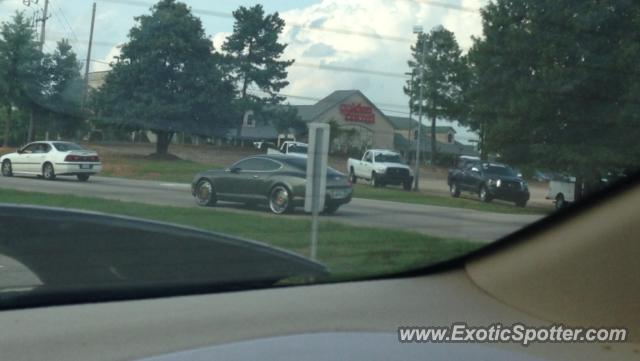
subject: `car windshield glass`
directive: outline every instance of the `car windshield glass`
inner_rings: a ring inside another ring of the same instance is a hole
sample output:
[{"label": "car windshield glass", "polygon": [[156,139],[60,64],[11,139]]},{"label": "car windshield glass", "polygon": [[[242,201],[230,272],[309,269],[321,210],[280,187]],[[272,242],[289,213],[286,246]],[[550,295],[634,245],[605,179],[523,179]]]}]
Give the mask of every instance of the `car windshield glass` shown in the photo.
[{"label": "car windshield glass", "polygon": [[[577,209],[619,182],[632,178],[640,168],[640,0],[579,1],[575,0],[302,0],[298,1],[110,0],[88,2],[80,0],[0,1],[0,205],[59,207],[183,226],[215,234],[217,248],[191,253],[204,245],[177,236],[156,247],[135,231],[125,244],[108,243],[89,226],[64,228],[77,216],[59,216],[61,227],[43,228],[27,226],[10,239],[0,223],[0,254],[33,270],[52,293],[80,285],[78,292],[100,292],[87,276],[96,270],[114,283],[104,288],[105,294],[117,293],[129,270],[144,281],[144,275],[180,275],[186,278],[161,281],[150,276],[142,286],[201,283],[225,281],[232,289],[239,275],[262,277],[274,262],[253,263],[267,252],[277,259],[327,270],[326,278],[284,272],[272,285],[346,281],[400,274],[470,254],[567,208]],[[0,302],[5,291],[29,293],[33,278],[13,277],[0,257]],[[42,253],[51,264],[21,257],[17,249],[29,238],[34,242],[28,254]],[[157,251],[177,248],[184,250],[161,265],[153,264]],[[203,273],[172,268],[199,263],[220,267]],[[252,250],[257,245],[269,248],[259,258]],[[22,152],[21,145],[47,143],[47,148],[33,146]],[[321,152],[307,153],[312,142]],[[4,224],[16,221],[9,211]],[[74,272],[60,274],[54,266]],[[239,246],[231,254],[225,245]]]},{"label": "car windshield glass", "polygon": [[289,153],[296,153],[303,154],[307,154],[308,150],[308,147],[303,145],[292,145],[287,149],[289,149]]},{"label": "car windshield glass", "polygon": [[[285,162],[296,168],[305,172],[306,172],[307,168],[307,158],[302,158],[292,157],[288,159]],[[342,173],[337,170],[330,167],[327,167],[327,171],[328,175],[342,175]]]},{"label": "car windshield glass", "polygon": [[53,144],[56,149],[61,152],[63,152],[75,150],[84,150],[86,149],[79,145],[74,143],[62,142],[54,142]]},{"label": "car windshield glass", "polygon": [[486,165],[483,167],[485,172],[490,175],[498,175],[503,176],[516,177],[518,173],[511,168],[506,166],[496,165],[490,165],[486,166]]},{"label": "car windshield glass", "polygon": [[375,161],[378,162],[399,163],[404,163],[400,155],[394,154],[379,154],[375,155]]}]

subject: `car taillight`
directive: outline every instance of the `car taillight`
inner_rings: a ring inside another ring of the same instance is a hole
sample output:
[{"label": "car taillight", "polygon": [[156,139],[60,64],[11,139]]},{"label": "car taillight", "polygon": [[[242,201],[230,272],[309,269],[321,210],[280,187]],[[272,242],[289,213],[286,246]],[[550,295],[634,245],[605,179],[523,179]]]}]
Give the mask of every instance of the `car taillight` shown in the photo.
[{"label": "car taillight", "polygon": [[91,156],[90,159],[93,162],[99,162],[100,160],[98,156]]},{"label": "car taillight", "polygon": [[65,161],[72,162],[74,162],[79,161],[79,157],[74,155],[68,155],[65,157]]}]

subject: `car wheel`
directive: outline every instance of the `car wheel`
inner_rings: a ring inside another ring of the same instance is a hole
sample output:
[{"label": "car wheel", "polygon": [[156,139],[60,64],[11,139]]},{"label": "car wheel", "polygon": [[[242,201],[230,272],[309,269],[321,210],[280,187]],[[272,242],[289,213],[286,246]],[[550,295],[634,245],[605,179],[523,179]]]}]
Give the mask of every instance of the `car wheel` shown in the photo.
[{"label": "car wheel", "polygon": [[56,177],[54,169],[52,164],[50,163],[45,163],[43,167],[42,174],[42,175],[45,180],[54,180]]},{"label": "car wheel", "polygon": [[453,181],[450,185],[450,193],[452,197],[457,198],[460,196],[460,189],[458,184],[454,182]]},{"label": "car wheel", "polygon": [[329,215],[333,214],[338,210],[340,206],[338,205],[326,205],[323,211],[324,214]]},{"label": "car wheel", "polygon": [[370,185],[373,187],[379,187],[380,183],[380,182],[377,177],[377,174],[374,172],[372,172],[370,181]]},{"label": "car wheel", "polygon": [[403,189],[406,191],[408,191],[412,190],[412,181],[408,180],[405,180],[403,183]]},{"label": "car wheel", "polygon": [[201,179],[197,184],[195,190],[195,199],[197,204],[201,206],[213,206],[217,201],[214,188],[211,182],[206,179]]},{"label": "car wheel", "polygon": [[77,177],[78,181],[83,182],[87,181],[90,177],[90,175],[86,174],[78,174]]},{"label": "car wheel", "polygon": [[567,204],[563,194],[558,194],[555,200],[555,207],[558,211],[559,210],[566,207]]},{"label": "car wheel", "polygon": [[6,159],[2,164],[2,175],[6,177],[9,177],[13,175],[12,170],[12,168],[10,160]]},{"label": "car wheel", "polygon": [[269,198],[269,208],[273,214],[282,214],[287,212],[291,210],[291,195],[289,191],[284,185],[278,185],[273,187],[270,193]]},{"label": "car wheel", "polygon": [[350,180],[352,184],[356,184],[357,180],[357,178],[353,169],[353,167],[350,171]]},{"label": "car wheel", "polygon": [[487,203],[491,201],[491,199],[487,189],[484,185],[480,189],[479,194],[480,200],[483,202]]},{"label": "car wheel", "polygon": [[518,207],[526,207],[527,201],[517,201],[516,200],[515,205]]}]

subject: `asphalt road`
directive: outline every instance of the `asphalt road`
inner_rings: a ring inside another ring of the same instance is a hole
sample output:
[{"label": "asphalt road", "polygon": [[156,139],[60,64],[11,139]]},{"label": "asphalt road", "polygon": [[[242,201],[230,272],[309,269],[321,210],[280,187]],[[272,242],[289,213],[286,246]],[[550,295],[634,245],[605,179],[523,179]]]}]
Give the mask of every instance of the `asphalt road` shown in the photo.
[{"label": "asphalt road", "polygon": [[[484,242],[493,241],[539,219],[541,215],[524,215],[493,213],[465,209],[412,204],[354,198],[351,203],[340,208],[336,214],[322,218],[354,225],[379,227],[412,231],[446,238],[463,239]],[[19,177],[0,177],[0,188],[94,197],[159,205],[166,205],[182,207],[196,207],[188,184],[101,177],[93,177],[87,182],[79,182],[69,177],[60,177],[55,181],[45,181],[37,178]],[[221,203],[215,207],[236,212],[267,213],[265,209],[250,209],[230,203]],[[309,217],[301,210],[297,210],[291,217],[296,218]]]}]

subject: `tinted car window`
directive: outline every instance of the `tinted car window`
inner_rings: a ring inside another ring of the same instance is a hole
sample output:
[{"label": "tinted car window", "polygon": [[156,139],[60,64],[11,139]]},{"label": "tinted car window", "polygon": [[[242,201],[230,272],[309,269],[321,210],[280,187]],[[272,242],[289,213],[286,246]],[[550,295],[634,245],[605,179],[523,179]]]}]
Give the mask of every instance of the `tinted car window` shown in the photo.
[{"label": "tinted car window", "polygon": [[290,145],[288,150],[290,154],[291,153],[295,153],[306,154],[308,153],[308,149],[307,146],[296,145],[294,144],[295,145]]},{"label": "tinted car window", "polygon": [[245,159],[238,162],[233,165],[233,168],[238,168],[243,171],[261,171],[265,168],[263,159],[257,158],[248,158],[250,159]]},{"label": "tinted car window", "polygon": [[[285,162],[296,168],[305,172],[306,172],[307,164],[307,159],[305,158],[293,158],[285,160],[287,161]],[[327,167],[327,174],[330,175],[341,175],[342,173],[330,167]]]},{"label": "tinted car window", "polygon": [[84,150],[86,149],[77,144],[73,143],[59,142],[55,142],[57,143],[53,143],[54,146],[58,151],[63,152],[74,150]]},{"label": "tinted car window", "polygon": [[517,176],[517,173],[511,168],[506,166],[496,165],[485,165],[484,168],[485,173],[493,175],[512,176]]},{"label": "tinted car window", "polygon": [[404,163],[404,162],[400,156],[396,154],[379,154],[375,156],[376,163],[377,162],[381,162],[400,163]]}]

